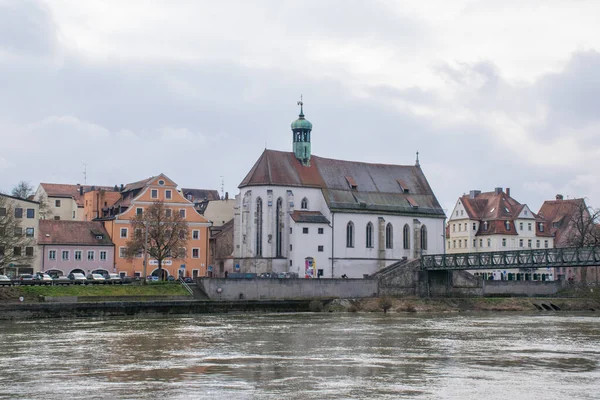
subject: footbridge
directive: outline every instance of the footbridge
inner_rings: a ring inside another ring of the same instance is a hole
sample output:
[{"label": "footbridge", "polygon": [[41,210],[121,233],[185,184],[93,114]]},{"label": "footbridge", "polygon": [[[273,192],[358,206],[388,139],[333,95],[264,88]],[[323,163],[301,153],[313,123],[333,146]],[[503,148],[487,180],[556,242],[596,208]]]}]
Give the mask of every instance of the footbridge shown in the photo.
[{"label": "footbridge", "polygon": [[578,247],[576,248],[560,248],[525,250],[502,251],[471,253],[425,255],[421,256],[421,269],[426,271],[495,269],[528,268],[565,267],[583,267],[600,266],[600,247]]}]

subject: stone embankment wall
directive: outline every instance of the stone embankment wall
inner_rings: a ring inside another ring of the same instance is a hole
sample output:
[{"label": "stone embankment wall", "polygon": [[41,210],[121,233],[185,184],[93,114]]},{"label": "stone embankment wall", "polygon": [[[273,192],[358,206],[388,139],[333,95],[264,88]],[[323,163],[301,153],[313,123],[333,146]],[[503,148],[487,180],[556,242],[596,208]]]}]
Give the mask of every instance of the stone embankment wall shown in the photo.
[{"label": "stone embankment wall", "polygon": [[533,297],[538,296],[551,296],[556,294],[564,287],[565,281],[484,281],[484,287],[483,292],[485,296],[504,295],[512,295]]},{"label": "stone embankment wall", "polygon": [[197,281],[197,285],[202,287],[211,300],[249,300],[302,299],[345,298],[357,298],[372,297],[378,295],[378,281],[373,279],[247,279],[201,278]]}]

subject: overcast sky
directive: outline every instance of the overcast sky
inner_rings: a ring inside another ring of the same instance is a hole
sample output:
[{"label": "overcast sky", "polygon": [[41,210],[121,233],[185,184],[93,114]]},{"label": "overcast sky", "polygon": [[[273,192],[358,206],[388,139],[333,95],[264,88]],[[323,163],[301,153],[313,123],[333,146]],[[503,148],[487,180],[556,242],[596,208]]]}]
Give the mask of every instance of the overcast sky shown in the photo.
[{"label": "overcast sky", "polygon": [[589,204],[600,208],[600,33],[598,1],[386,1],[312,0],[295,1],[57,0],[0,0],[0,189],[8,191],[19,181],[81,184],[86,163],[88,184],[111,185],[136,181],[163,172],[182,187],[220,189],[222,175],[226,190],[235,195],[238,185],[265,148],[292,151],[290,124],[297,116],[299,95],[304,95],[306,117],[313,123],[312,153],[324,157],[382,163],[413,164],[418,150],[422,168],[441,204],[449,215],[457,197],[473,188],[489,192],[495,187],[511,187],[512,197],[537,211],[544,199],[553,199],[558,192],[570,197],[589,197]]}]

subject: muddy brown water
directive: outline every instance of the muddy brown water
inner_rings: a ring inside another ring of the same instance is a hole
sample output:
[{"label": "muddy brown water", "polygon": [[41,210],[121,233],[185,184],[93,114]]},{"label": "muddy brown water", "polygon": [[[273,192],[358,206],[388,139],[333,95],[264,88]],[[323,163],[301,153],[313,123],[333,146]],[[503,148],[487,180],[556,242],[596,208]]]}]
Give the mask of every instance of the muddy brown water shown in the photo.
[{"label": "muddy brown water", "polygon": [[600,313],[539,313],[384,314],[380,313],[359,313],[233,314],[181,316],[142,316],[125,318],[18,321],[0,321],[0,398],[31,399],[449,399],[600,399]]}]

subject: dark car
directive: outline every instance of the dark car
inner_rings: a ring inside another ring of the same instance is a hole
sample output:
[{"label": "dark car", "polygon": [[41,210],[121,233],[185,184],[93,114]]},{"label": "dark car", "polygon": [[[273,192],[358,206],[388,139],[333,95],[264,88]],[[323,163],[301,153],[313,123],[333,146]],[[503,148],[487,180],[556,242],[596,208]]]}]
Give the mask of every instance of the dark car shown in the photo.
[{"label": "dark car", "polygon": [[186,277],[182,279],[184,280],[183,281],[186,283],[195,283],[194,279],[191,277]]}]

